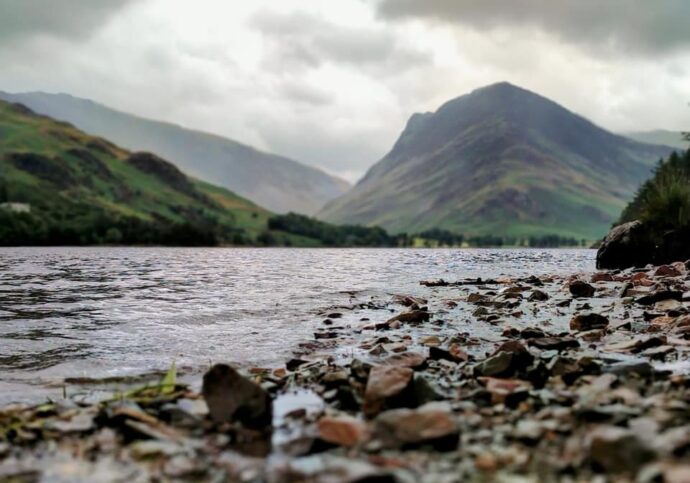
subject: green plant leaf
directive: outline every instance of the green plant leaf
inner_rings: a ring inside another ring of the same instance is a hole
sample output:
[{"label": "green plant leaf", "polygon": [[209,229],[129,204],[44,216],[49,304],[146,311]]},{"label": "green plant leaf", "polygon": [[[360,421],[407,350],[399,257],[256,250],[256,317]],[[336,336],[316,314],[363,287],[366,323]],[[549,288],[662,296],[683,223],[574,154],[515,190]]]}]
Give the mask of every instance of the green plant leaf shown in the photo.
[{"label": "green plant leaf", "polygon": [[168,394],[173,393],[176,385],[176,363],[177,362],[173,361],[170,368],[162,380],[160,384],[160,392],[163,394]]}]

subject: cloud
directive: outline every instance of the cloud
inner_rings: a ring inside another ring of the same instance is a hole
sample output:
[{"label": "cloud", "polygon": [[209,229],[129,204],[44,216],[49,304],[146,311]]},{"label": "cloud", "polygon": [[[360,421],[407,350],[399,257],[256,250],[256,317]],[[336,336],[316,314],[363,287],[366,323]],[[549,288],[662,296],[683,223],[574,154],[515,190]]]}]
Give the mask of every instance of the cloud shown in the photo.
[{"label": "cloud", "polygon": [[383,0],[378,6],[378,14],[381,18],[390,20],[413,19],[430,19],[438,22],[462,25],[481,31],[492,30],[510,27],[528,30],[538,28],[555,36],[562,41],[585,46],[592,52],[601,54],[621,53],[645,56],[677,52],[690,46],[690,29],[687,24],[690,17],[690,2],[686,0],[666,0],[659,2],[644,0],[483,0]]},{"label": "cloud", "polygon": [[75,39],[83,38],[105,24],[111,15],[118,12],[133,0],[3,0],[0,4],[0,42],[14,41],[24,38],[36,36],[54,36]]},{"label": "cloud", "polygon": [[[127,112],[217,134],[307,163],[353,180],[390,149],[412,113],[435,110],[446,101],[487,84],[506,80],[544,95],[612,130],[625,131],[657,128],[686,129],[690,124],[690,50],[680,41],[657,40],[677,30],[664,10],[673,0],[663,2],[664,8],[629,0],[633,12],[607,12],[594,8],[600,3],[612,6],[612,0],[565,0],[542,2],[520,0],[480,2],[427,0],[342,0],[321,3],[310,0],[253,0],[249,2],[215,0],[0,0],[0,90],[63,92],[90,99]],[[669,55],[650,56],[601,54],[597,42],[623,43],[657,48]],[[655,29],[640,28],[640,18],[629,27],[623,24],[642,11],[655,18]],[[569,9],[588,13],[568,14],[568,23],[558,16]],[[688,17],[675,11],[681,22]]]},{"label": "cloud", "polygon": [[249,24],[263,34],[271,49],[267,57],[267,65],[276,66],[282,69],[317,68],[328,62],[364,68],[369,67],[405,70],[431,63],[431,54],[403,44],[401,39],[381,28],[359,27],[351,27],[337,24],[302,11],[279,13],[267,10],[256,12]]}]

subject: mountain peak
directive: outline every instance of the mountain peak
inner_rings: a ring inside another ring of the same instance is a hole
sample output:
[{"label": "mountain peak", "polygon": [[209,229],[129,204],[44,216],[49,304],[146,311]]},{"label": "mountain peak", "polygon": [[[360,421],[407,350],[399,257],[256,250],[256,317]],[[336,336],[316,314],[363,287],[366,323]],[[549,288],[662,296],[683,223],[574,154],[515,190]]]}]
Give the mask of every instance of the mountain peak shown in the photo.
[{"label": "mountain peak", "polygon": [[434,112],[414,115],[390,152],[346,195],[328,204],[320,214],[325,220],[341,223],[378,225],[394,232],[418,232],[437,227],[468,235],[525,236],[553,234],[593,240],[605,234],[609,226],[643,180],[647,178],[655,160],[669,152],[667,148],[636,143],[607,131],[545,97],[507,82],[501,82],[483,87],[447,102]]}]

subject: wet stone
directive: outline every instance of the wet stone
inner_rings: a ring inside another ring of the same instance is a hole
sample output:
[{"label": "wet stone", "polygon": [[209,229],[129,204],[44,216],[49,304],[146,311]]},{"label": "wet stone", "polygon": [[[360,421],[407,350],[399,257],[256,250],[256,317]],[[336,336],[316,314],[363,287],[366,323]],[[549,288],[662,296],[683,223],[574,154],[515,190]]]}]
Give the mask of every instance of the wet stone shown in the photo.
[{"label": "wet stone", "polygon": [[605,317],[599,314],[593,313],[585,313],[583,314],[579,314],[573,317],[570,322],[570,329],[577,331],[586,331],[605,328],[609,325],[609,320]]},{"label": "wet stone", "polygon": [[539,338],[535,338],[528,340],[528,345],[543,350],[553,350],[560,351],[579,348],[580,344],[574,337],[541,337]]},{"label": "wet stone", "polygon": [[595,288],[591,285],[583,281],[577,280],[569,284],[568,289],[572,296],[576,298],[588,298],[593,296],[595,292]]}]

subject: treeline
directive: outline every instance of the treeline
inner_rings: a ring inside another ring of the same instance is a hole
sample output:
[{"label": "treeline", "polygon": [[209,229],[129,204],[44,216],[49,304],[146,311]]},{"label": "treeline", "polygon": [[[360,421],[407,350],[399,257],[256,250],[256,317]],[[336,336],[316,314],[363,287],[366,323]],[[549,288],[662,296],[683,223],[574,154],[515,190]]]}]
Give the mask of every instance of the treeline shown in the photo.
[{"label": "treeline", "polygon": [[661,234],[667,231],[685,230],[690,231],[690,149],[682,153],[674,152],[665,160],[659,161],[652,177],[641,186],[633,200],[622,213],[620,223],[638,220],[653,228]]},{"label": "treeline", "polygon": [[18,246],[23,245],[34,246],[101,245],[105,244],[124,245],[210,246],[216,246],[227,240],[239,244],[248,243],[241,232],[229,233],[211,221],[199,222],[172,223],[161,221],[148,221],[133,217],[110,216],[104,213],[90,210],[80,213],[72,212],[68,215],[52,212],[50,216],[34,213],[13,213],[6,210],[0,210],[0,245],[9,246]]},{"label": "treeline", "polygon": [[279,215],[269,218],[268,225],[268,230],[280,231],[314,239],[326,246],[335,247],[387,247],[398,246],[398,237],[389,235],[384,229],[377,227],[367,227],[356,225],[335,225],[320,221],[306,216],[293,213]]},{"label": "treeline", "polygon": [[571,247],[588,246],[588,241],[556,235],[531,236],[526,238],[493,236],[489,235],[468,237],[444,229],[433,229],[414,234],[406,234],[390,235],[383,229],[376,227],[366,227],[355,225],[333,225],[302,215],[292,213],[285,215],[278,215],[269,219],[269,229],[317,239],[325,245],[341,247],[349,246],[398,247],[412,247],[416,246],[435,247],[459,247],[463,246],[478,247],[501,247],[505,246],[516,247]]},{"label": "treeline", "polygon": [[520,247],[548,247],[585,246],[585,241],[553,235],[526,238],[502,237],[488,235],[467,237],[446,230],[434,229],[411,235],[407,234],[390,235],[383,228],[352,225],[334,225],[298,214],[277,215],[270,218],[266,230],[256,236],[249,236],[245,230],[221,225],[213,218],[186,212],[188,221],[178,224],[165,219],[152,220],[116,215],[78,204],[67,210],[46,208],[34,209],[29,213],[16,213],[0,208],[0,245],[8,246],[123,245],[204,246],[232,245],[237,246],[283,246],[302,245],[336,247]]}]

